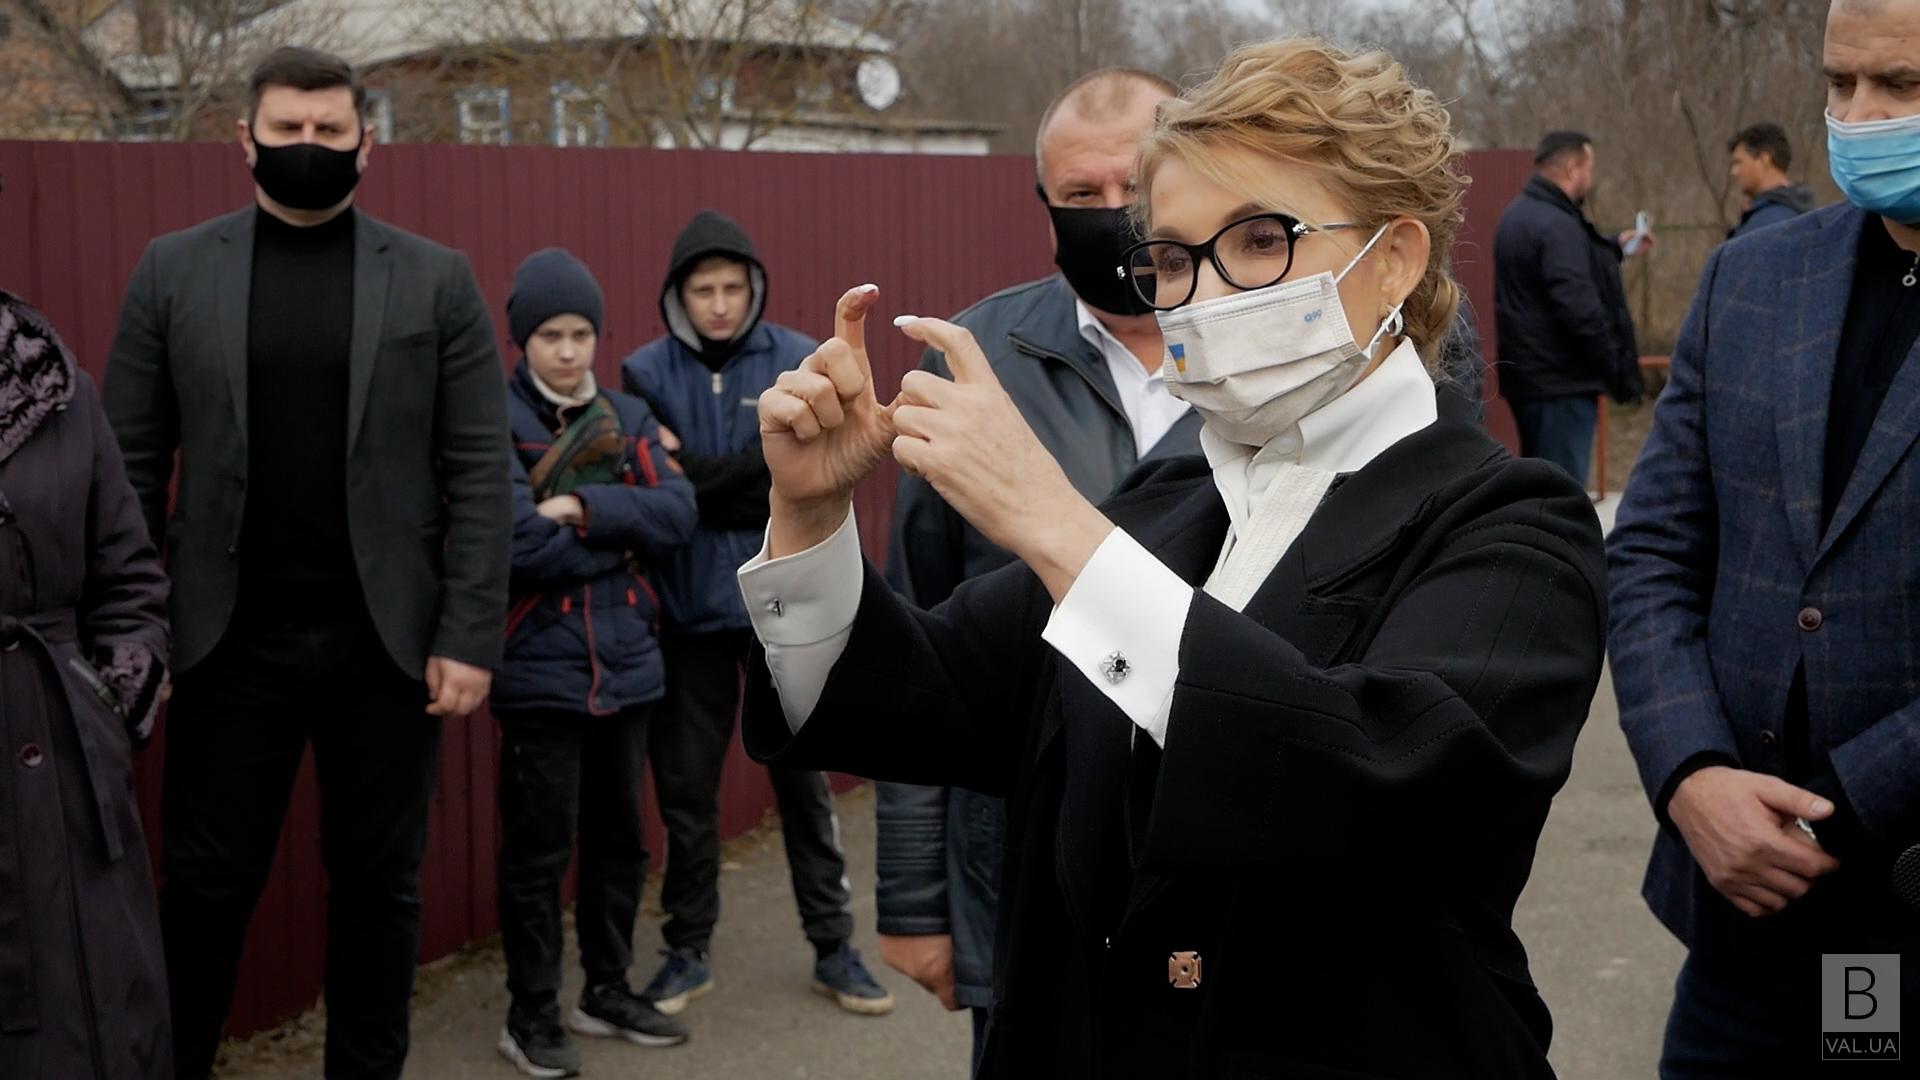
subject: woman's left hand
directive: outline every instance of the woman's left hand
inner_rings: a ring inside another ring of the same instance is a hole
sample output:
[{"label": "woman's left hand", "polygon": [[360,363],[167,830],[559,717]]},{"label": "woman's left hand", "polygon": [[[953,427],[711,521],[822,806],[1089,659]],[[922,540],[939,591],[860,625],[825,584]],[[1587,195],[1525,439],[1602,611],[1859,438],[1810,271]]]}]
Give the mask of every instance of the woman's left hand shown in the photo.
[{"label": "woman's left hand", "polygon": [[897,433],[892,450],[903,469],[928,481],[937,493],[989,540],[1021,557],[1040,577],[1058,603],[1113,526],[1089,501],[1075,490],[1051,454],[1041,444],[999,382],[970,331],[940,319],[904,317],[895,322],[909,338],[943,351],[954,378],[950,381],[926,371],[914,370],[903,379],[900,394],[889,407]]}]

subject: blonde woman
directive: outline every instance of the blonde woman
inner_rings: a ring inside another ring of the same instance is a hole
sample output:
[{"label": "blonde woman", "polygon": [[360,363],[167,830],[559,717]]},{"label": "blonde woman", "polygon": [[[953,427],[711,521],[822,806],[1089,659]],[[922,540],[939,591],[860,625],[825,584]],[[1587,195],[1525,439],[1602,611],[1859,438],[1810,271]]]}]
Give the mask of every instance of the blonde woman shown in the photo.
[{"label": "blonde woman", "polygon": [[[906,336],[946,351],[954,380],[913,372],[883,408],[865,355],[865,320],[880,292],[862,285],[839,301],[837,335],[760,400],[761,428],[773,482],[767,548],[739,574],[764,652],[747,711],[748,748],[784,764],[1008,794],[1011,816],[984,1077],[1546,1077],[1550,1022],[1509,921],[1551,798],[1562,783],[1600,670],[1603,628],[1602,538],[1584,492],[1552,466],[1513,459],[1473,427],[1437,420],[1431,365],[1459,302],[1448,268],[1465,186],[1446,111],[1386,56],[1285,39],[1239,49],[1211,81],[1165,107],[1141,154],[1142,219],[1150,237],[1119,268],[1161,316],[1169,385],[1202,415],[1204,453],[1147,473],[1101,509],[1077,495],[1001,391],[971,337],[938,319],[899,318]],[[932,613],[908,608],[861,562],[849,493],[888,452],[1022,562],[968,584]]]}]

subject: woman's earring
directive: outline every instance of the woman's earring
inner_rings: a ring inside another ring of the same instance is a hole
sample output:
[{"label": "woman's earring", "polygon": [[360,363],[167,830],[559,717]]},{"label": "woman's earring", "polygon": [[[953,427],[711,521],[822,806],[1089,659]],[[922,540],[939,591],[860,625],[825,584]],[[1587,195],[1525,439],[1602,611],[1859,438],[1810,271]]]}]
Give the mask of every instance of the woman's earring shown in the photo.
[{"label": "woman's earring", "polygon": [[1397,306],[1390,314],[1386,321],[1386,336],[1400,337],[1404,329],[1404,317],[1401,309]]}]

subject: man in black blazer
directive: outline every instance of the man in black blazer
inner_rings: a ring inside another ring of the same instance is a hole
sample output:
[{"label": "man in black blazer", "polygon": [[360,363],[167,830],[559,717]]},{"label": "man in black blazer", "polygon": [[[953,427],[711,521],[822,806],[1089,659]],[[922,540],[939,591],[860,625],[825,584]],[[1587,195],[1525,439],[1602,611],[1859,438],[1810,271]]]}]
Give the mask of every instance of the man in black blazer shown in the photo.
[{"label": "man in black blazer", "polygon": [[[484,699],[501,655],[512,521],[503,381],[483,300],[463,256],[355,212],[351,194],[371,148],[362,87],[344,61],[305,49],[279,49],[254,72],[240,138],[257,182],[256,206],[153,241],[131,278],[106,378],[105,403],[154,536],[165,538],[172,579],[176,677],[166,756],[163,922],[180,1077],[208,1075],[230,1003],[248,921],[268,872],[298,765],[310,738],[318,770],[329,895],[327,1076],[399,1077],[404,1060],[421,910],[418,887],[442,717],[466,715]],[[177,501],[169,518],[169,483],[179,454]]]}]

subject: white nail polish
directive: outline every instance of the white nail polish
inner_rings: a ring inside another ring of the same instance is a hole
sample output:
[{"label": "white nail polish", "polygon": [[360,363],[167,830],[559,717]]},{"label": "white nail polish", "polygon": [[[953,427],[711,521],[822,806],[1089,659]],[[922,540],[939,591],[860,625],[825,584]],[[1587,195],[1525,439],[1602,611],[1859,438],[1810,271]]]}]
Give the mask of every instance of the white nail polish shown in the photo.
[{"label": "white nail polish", "polygon": [[909,315],[899,315],[893,321],[893,325],[897,327],[903,327],[918,320],[919,316]]},{"label": "white nail polish", "polygon": [[878,291],[878,286],[869,282],[858,287],[857,291],[863,293],[873,293]]}]

